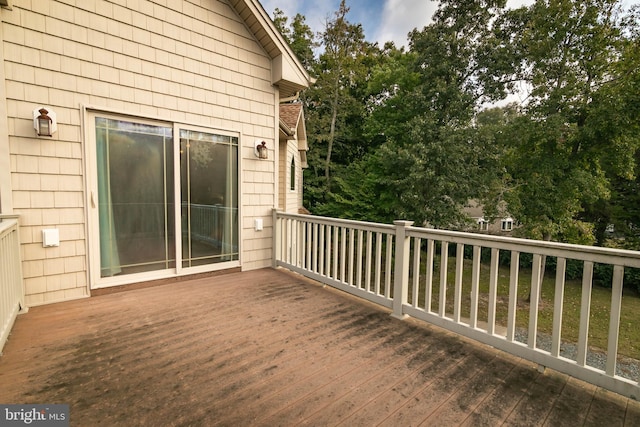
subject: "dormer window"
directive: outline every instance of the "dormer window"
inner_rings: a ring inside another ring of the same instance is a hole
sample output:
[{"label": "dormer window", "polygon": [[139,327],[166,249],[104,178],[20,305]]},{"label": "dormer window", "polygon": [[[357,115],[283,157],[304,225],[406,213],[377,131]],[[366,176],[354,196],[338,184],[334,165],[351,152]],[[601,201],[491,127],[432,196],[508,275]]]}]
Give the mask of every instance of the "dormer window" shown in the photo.
[{"label": "dormer window", "polygon": [[512,231],[513,227],[513,219],[511,218],[506,218],[501,220],[501,231],[509,232]]}]

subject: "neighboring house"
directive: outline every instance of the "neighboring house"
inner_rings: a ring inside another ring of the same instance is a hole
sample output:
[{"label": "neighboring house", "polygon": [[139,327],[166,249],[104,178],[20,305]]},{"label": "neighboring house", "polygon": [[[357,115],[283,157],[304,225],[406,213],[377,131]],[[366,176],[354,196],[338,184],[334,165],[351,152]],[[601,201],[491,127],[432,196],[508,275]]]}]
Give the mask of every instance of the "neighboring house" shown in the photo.
[{"label": "neighboring house", "polygon": [[[312,81],[257,0],[0,0],[0,82],[4,90],[0,92],[0,214],[20,214],[24,284],[28,306],[89,296],[92,289],[232,268],[247,270],[269,266],[272,261],[272,208],[294,211],[301,207],[302,168],[305,164],[306,137],[300,104],[290,104]],[[266,158],[259,158],[259,147],[266,147]],[[36,134],[40,120],[44,126]]]},{"label": "neighboring house", "polygon": [[507,235],[511,233],[515,227],[514,220],[509,214],[505,212],[505,206],[500,206],[500,211],[503,212],[503,216],[498,218],[489,218],[484,211],[484,207],[475,200],[471,200],[465,208],[464,211],[472,220],[472,224],[468,231],[479,232],[489,234],[503,234]]}]

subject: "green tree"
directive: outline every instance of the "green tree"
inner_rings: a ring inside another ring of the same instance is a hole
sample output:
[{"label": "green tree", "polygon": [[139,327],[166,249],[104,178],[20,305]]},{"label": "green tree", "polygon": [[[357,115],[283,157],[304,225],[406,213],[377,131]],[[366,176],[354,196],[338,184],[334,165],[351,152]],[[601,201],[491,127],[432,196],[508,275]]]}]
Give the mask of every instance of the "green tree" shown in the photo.
[{"label": "green tree", "polygon": [[348,91],[356,83],[355,78],[358,74],[352,72],[353,68],[357,67],[360,53],[365,43],[363,30],[360,24],[355,25],[350,23],[346,17],[350,9],[346,5],[346,1],[342,0],[333,20],[327,21],[325,30],[322,34],[324,52],[320,57],[320,63],[323,71],[318,80],[318,90],[324,91],[329,97],[324,99],[328,102],[329,114],[325,170],[326,190],[330,191],[330,180],[331,160],[340,115],[341,115],[351,107],[356,107],[357,102]]},{"label": "green tree", "polygon": [[315,59],[314,50],[318,45],[313,32],[306,22],[306,18],[299,13],[294,16],[292,23],[288,25],[289,19],[280,8],[275,8],[273,15],[273,21],[276,27],[285,39],[307,71],[311,71],[315,64]]},{"label": "green tree", "polygon": [[[610,128],[607,123],[619,121],[607,109],[620,100],[616,94],[625,80],[620,63],[625,45],[624,24],[618,2],[611,0],[572,1],[568,0],[539,0],[530,7],[512,13],[510,26],[521,30],[512,36],[522,59],[512,78],[527,81],[531,90],[521,118],[512,131],[514,148],[511,152],[507,164],[512,181],[506,196],[510,210],[523,225],[528,237],[584,243],[593,243],[593,221],[585,221],[585,206],[596,206],[610,197],[609,180],[614,175],[629,175],[633,170],[633,141],[637,141],[637,133],[628,127]],[[610,156],[611,151],[623,154],[616,158]]]},{"label": "green tree", "polygon": [[408,53],[393,52],[390,59],[374,76],[371,86],[379,89],[367,126],[368,131],[382,133],[387,137],[376,158],[380,163],[379,190],[395,198],[394,206],[386,211],[398,218],[412,219],[418,224],[428,223],[436,227],[456,227],[467,222],[462,209],[469,200],[485,194],[494,184],[487,181],[496,166],[495,162],[486,160],[492,155],[492,150],[487,151],[486,134],[476,133],[475,114],[483,102],[503,98],[509,82],[501,80],[503,74],[500,69],[506,63],[495,59],[504,52],[486,45],[497,45],[490,26],[505,5],[505,1],[473,1],[452,0],[441,2],[433,23],[423,29],[411,31]]},{"label": "green tree", "polygon": [[343,0],[334,15],[333,19],[327,21],[325,30],[320,36],[322,51],[316,64],[314,74],[318,76],[316,83],[302,95],[305,99],[310,150],[308,154],[310,167],[305,172],[305,202],[315,214],[336,215],[334,192],[341,188],[333,182],[333,178],[350,172],[352,162],[362,157],[368,149],[369,141],[363,137],[363,118],[366,113],[365,105],[367,82],[372,69],[378,60],[379,52],[377,45],[366,42],[361,24],[354,25],[347,20],[349,9]]}]

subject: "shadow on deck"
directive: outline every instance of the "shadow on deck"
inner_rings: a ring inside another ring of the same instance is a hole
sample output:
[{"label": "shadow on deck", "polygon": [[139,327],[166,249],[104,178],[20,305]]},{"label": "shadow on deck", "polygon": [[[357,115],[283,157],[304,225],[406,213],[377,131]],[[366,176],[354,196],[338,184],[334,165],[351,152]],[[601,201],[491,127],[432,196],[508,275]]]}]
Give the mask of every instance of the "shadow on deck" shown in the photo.
[{"label": "shadow on deck", "polygon": [[387,312],[284,270],[267,269],[198,279],[34,308],[18,318],[0,361],[0,403],[69,403],[72,425],[247,425],[282,426],[301,425],[475,425],[640,425],[640,403],[550,370],[542,374],[530,363],[431,326],[391,318]]}]

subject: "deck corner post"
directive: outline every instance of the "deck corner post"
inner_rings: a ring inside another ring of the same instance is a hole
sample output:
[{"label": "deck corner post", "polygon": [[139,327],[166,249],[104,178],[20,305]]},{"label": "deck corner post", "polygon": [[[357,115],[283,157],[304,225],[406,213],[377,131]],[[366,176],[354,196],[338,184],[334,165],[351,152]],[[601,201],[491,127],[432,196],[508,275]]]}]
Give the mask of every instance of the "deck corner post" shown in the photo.
[{"label": "deck corner post", "polygon": [[281,232],[278,227],[278,213],[283,212],[277,208],[272,208],[272,231],[273,235],[272,250],[272,267],[277,269],[278,258],[281,253],[282,243]]},{"label": "deck corner post", "polygon": [[413,225],[413,221],[405,221],[400,220],[394,221],[396,246],[395,252],[395,256],[393,292],[393,312],[391,316],[398,319],[404,319],[408,316],[403,312],[403,306],[407,304],[408,298],[409,269],[410,253],[410,238],[406,233],[406,228]]}]

